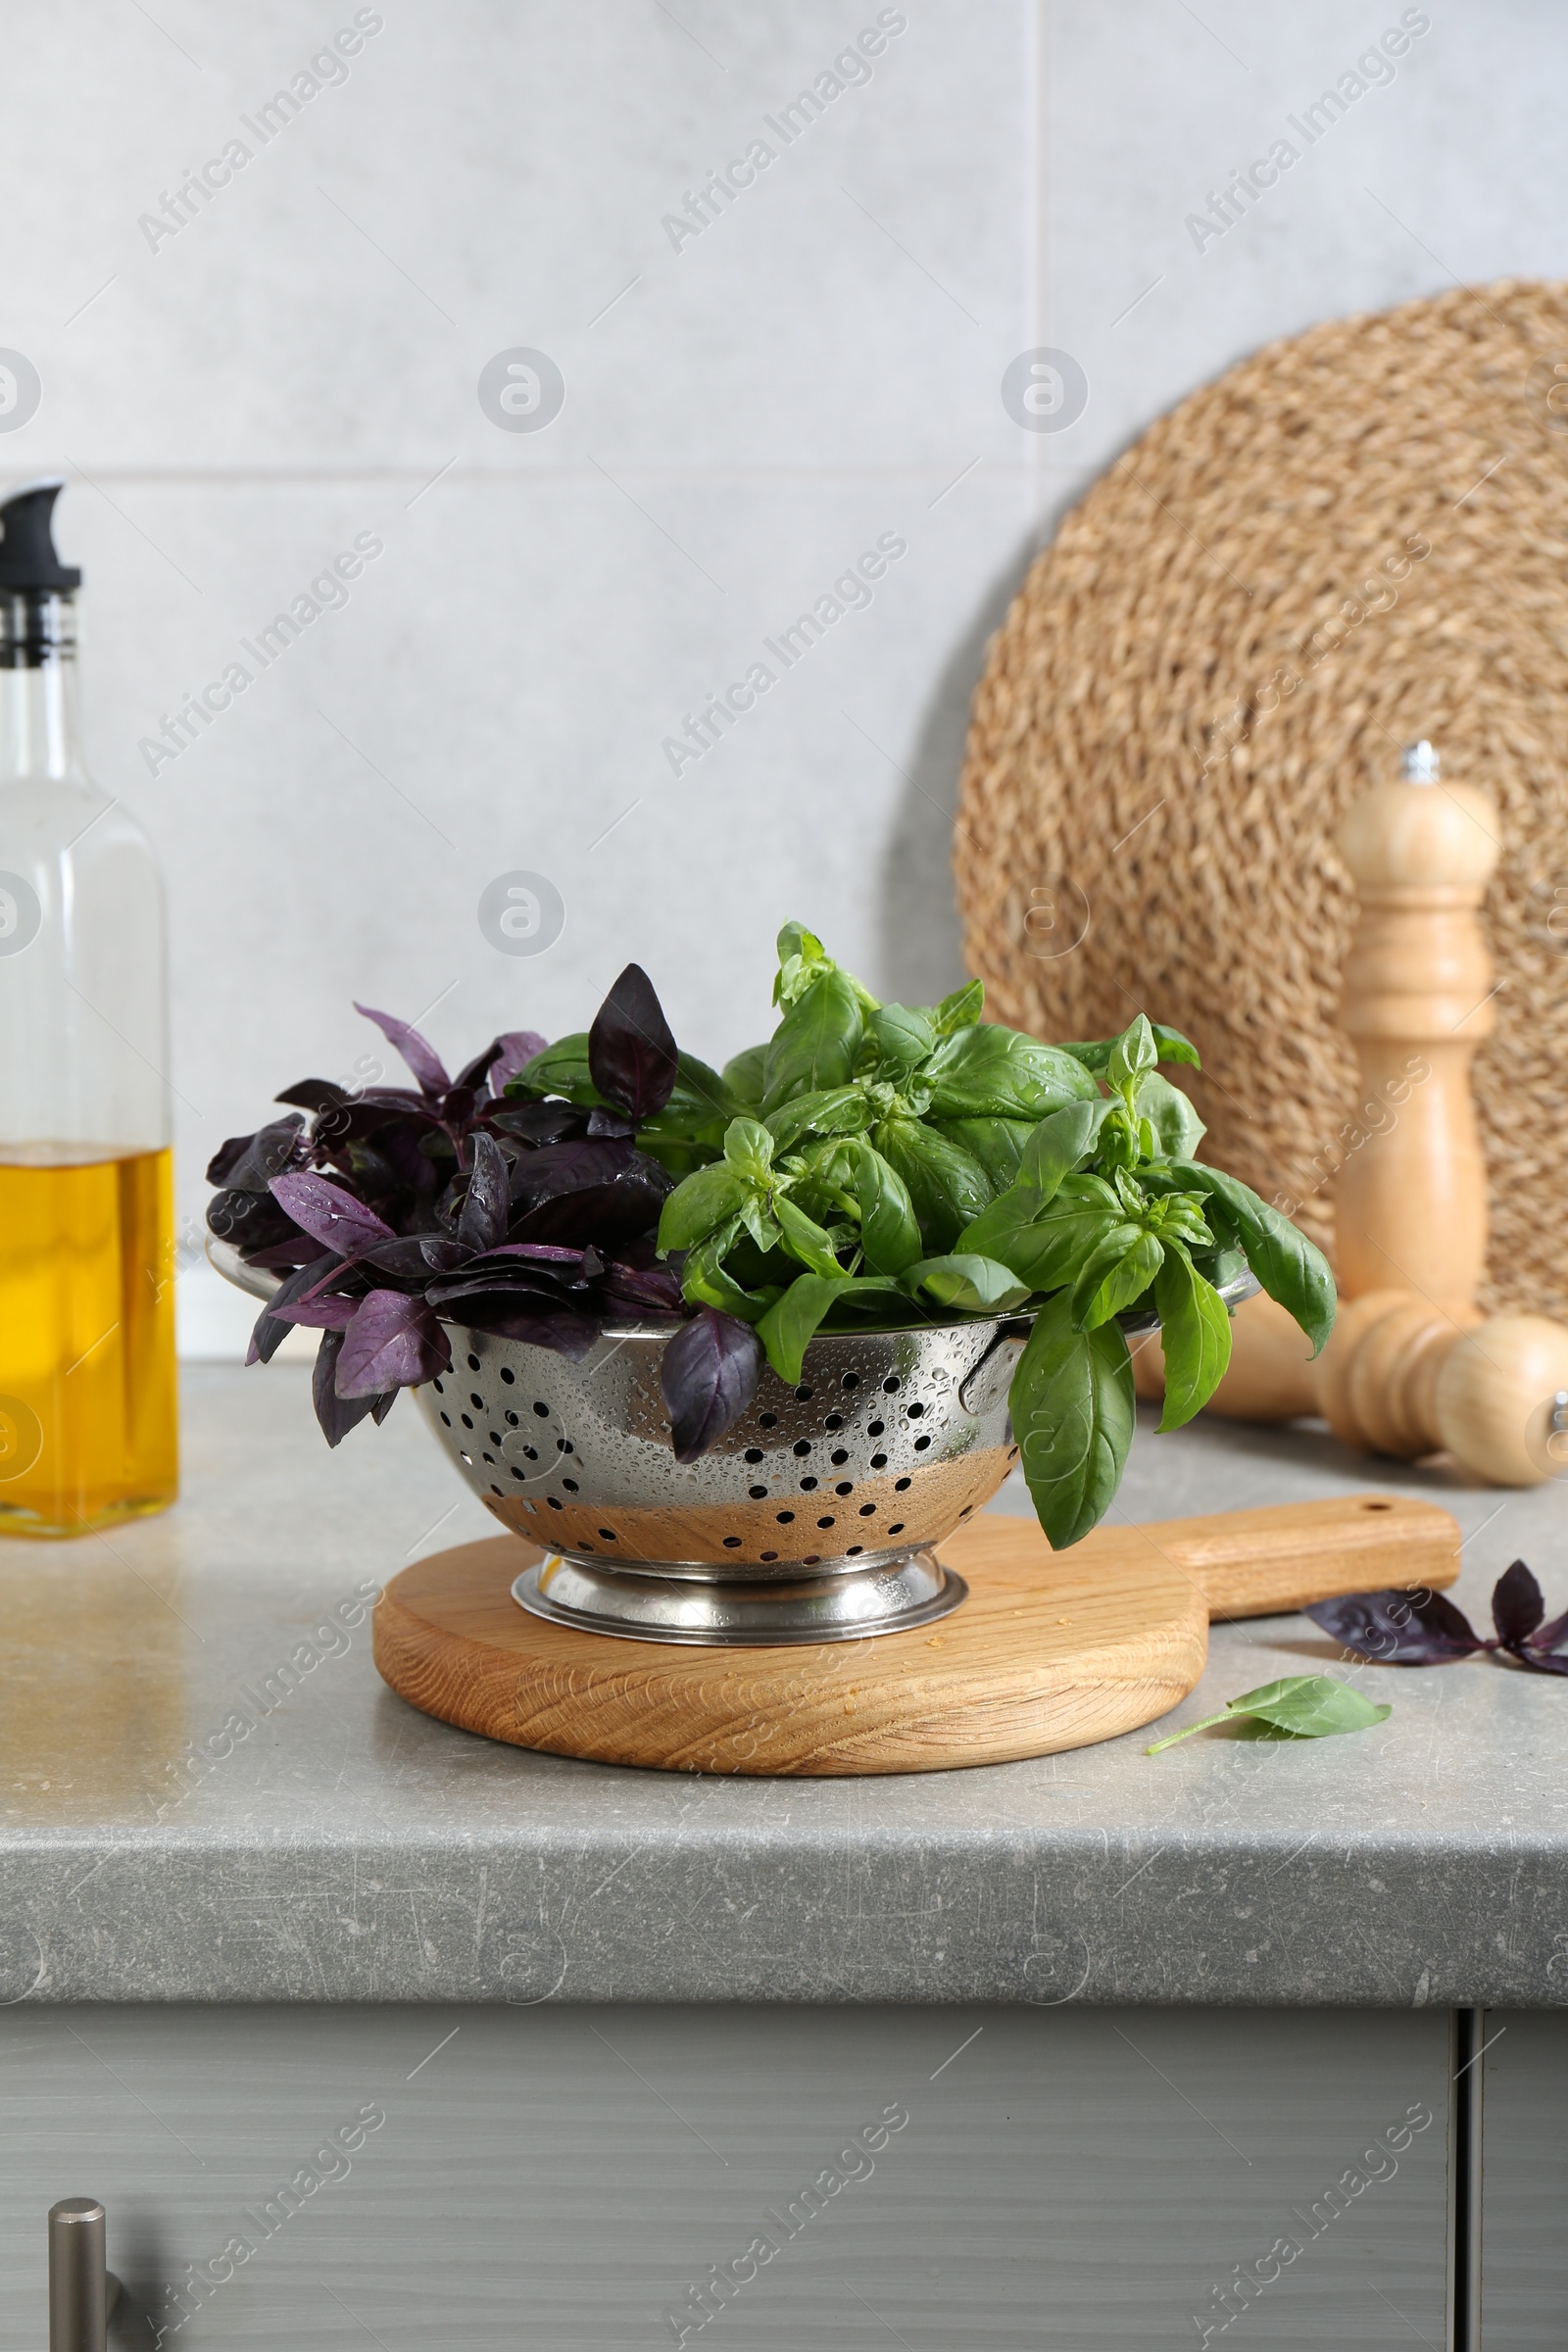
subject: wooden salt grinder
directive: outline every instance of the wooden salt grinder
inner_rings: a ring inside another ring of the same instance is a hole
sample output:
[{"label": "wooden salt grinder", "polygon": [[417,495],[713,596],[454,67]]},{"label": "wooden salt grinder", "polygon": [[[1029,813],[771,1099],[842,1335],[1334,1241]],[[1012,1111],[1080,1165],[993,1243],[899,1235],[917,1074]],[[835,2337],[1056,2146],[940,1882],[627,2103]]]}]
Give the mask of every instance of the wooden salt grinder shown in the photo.
[{"label": "wooden salt grinder", "polygon": [[1340,1025],[1355,1046],[1362,1087],[1336,1187],[1336,1274],[1345,1298],[1398,1286],[1424,1297],[1441,1311],[1471,1317],[1487,1262],[1487,1177],[1469,1080],[1475,1048],[1494,1027],[1493,964],[1478,913],[1499,852],[1495,809],[1484,793],[1464,785],[1439,785],[1437,757],[1425,741],[1404,754],[1404,781],[1376,784],[1352,806],[1342,829],[1341,848],[1357,889],[1360,913],[1343,974]]}]

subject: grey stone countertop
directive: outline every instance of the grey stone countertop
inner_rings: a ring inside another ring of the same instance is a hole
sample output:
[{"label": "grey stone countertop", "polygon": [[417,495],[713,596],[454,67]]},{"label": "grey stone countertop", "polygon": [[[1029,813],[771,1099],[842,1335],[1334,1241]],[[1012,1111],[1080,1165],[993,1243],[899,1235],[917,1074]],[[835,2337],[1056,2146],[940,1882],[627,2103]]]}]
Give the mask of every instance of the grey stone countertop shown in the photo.
[{"label": "grey stone countertop", "polygon": [[[873,2000],[1562,2005],[1568,1991],[1568,1683],[1481,1660],[1432,1669],[1359,1668],[1362,1686],[1396,1702],[1387,1723],[1355,1737],[1275,1745],[1214,1732],[1149,1759],[1146,1733],[1036,1761],[937,1774],[830,1781],[709,1778],[600,1766],[498,1745],[421,1716],[379,1683],[363,1599],[414,1556],[494,1531],[406,1405],[330,1453],[316,1431],[302,1366],[186,1368],[184,1499],[168,1514],[66,1544],[0,1543],[4,1688],[0,1713],[0,2000]],[[1538,1571],[1552,1614],[1568,1603],[1568,1493],[1481,1491],[1441,1468],[1418,1470],[1352,1456],[1319,1429],[1252,1430],[1211,1421],[1163,1439],[1144,1424],[1116,1508],[1135,1521],[1381,1487],[1442,1500],[1467,1530],[1459,1602],[1484,1621],[1492,1581],[1519,1553]],[[1312,1671],[1339,1655],[1308,1620],[1290,1616],[1214,1629],[1205,1680],[1163,1728],[1176,1728],[1275,1675]],[[1026,1493],[1010,1484],[995,1507],[1027,1511]]]}]

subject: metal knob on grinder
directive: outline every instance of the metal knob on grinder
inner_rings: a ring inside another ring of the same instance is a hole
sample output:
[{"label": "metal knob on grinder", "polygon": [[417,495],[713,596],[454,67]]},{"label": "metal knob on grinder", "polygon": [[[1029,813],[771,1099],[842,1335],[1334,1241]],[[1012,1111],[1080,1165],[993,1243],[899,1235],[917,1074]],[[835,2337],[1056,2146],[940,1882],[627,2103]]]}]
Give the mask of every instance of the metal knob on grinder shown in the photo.
[{"label": "metal knob on grinder", "polygon": [[108,2316],[119,2294],[119,2283],[106,2269],[106,2217],[104,2205],[93,2198],[77,2197],[61,2200],[48,2211],[50,2352],[106,2352]]}]

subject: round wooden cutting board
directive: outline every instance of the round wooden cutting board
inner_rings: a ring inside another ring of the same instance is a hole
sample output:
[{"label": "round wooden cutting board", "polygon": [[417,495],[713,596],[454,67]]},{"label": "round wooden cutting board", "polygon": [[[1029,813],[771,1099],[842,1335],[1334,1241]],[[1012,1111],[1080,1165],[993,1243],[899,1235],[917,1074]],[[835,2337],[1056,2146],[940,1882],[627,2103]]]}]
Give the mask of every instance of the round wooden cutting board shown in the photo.
[{"label": "round wooden cutting board", "polygon": [[536,1620],[512,1599],[512,1581],[540,1554],[520,1539],[503,1537],[445,1550],[405,1570],[388,1585],[373,1617],[374,1663],[392,1690],[424,1712],[474,1733],[522,1746],[598,1761],[703,1772],[823,1777],[957,1768],[1034,1756],[1108,1739],[1161,1717],[1193,1688],[1204,1667],[1209,1617],[1270,1613],[1338,1592],[1450,1584],[1458,1568],[1459,1528],[1446,1512],[1403,1498],[1365,1495],[1132,1527],[1102,1528],[1066,1554],[1052,1553],[1034,1521],[990,1514],[942,1544],[940,1556],[969,1582],[968,1600],[936,1626],[842,1643],[748,1649],[704,1648],[618,1640]]}]

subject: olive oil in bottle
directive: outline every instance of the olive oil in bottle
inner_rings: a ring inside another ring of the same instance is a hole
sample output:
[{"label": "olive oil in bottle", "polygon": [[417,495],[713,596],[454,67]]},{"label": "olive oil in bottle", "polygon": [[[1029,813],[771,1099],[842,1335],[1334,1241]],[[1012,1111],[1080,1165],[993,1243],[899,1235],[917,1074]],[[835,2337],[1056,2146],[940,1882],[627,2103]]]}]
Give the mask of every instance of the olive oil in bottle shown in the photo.
[{"label": "olive oil in bottle", "polygon": [[167,1506],[178,1491],[173,1312],[173,1236],[163,897],[152,850],[123,808],[89,781],[80,759],[76,700],[76,570],[62,565],[52,543],[51,516],[60,482],[40,482],[0,501],[0,1536],[69,1537]]}]

